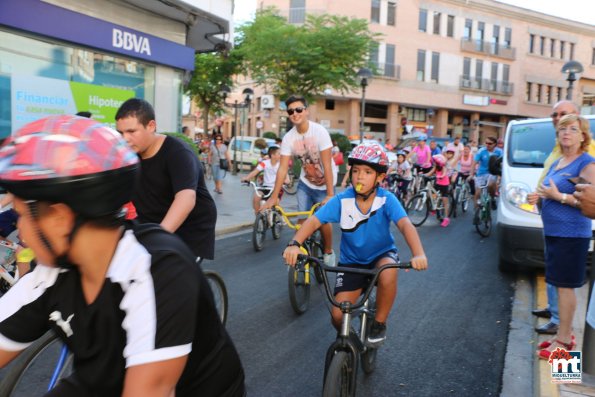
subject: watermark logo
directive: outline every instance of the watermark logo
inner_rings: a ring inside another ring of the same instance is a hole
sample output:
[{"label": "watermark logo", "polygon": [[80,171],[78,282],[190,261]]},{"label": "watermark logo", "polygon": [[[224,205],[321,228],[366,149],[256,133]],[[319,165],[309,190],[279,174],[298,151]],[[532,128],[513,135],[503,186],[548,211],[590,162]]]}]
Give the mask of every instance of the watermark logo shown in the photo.
[{"label": "watermark logo", "polygon": [[551,367],[551,373],[552,383],[581,383],[582,379],[581,351],[567,351],[558,347],[556,350],[551,353],[549,360]]}]

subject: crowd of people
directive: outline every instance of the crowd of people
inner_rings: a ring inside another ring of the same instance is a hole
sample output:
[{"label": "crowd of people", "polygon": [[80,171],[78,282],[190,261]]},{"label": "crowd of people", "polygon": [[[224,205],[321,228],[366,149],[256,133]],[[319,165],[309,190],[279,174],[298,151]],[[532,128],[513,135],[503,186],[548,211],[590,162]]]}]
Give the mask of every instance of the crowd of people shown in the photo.
[{"label": "crowd of people", "polygon": [[[0,307],[0,366],[4,366],[51,328],[74,355],[74,373],[60,382],[48,396],[245,396],[244,375],[240,358],[217,313],[210,290],[198,263],[202,258],[213,259],[217,210],[205,182],[204,169],[191,147],[173,137],[158,134],[154,108],[144,99],[131,99],[124,102],[115,115],[116,131],[87,117],[53,116],[27,124],[0,148],[0,186],[9,192],[22,238],[36,254],[39,264],[4,295]],[[323,239],[324,261],[327,266],[375,268],[399,261],[399,252],[389,226],[394,223],[407,244],[413,269],[421,271],[429,267],[421,239],[395,195],[381,187],[386,175],[399,175],[406,190],[412,169],[435,178],[436,188],[445,195],[460,177],[475,182],[475,186],[489,186],[490,195],[496,196],[498,179],[490,169],[491,159],[502,156],[501,141],[488,135],[480,149],[475,141],[464,145],[459,135],[441,149],[422,137],[413,145],[397,152],[397,159],[392,165],[382,144],[363,141],[350,152],[344,192],[335,193],[338,154],[327,130],[309,119],[308,102],[300,95],[286,99],[287,114],[293,126],[280,142],[267,149],[267,156],[245,180],[262,171],[270,198],[263,204],[253,199],[254,212],[277,205],[291,160],[297,157],[302,164],[297,190],[298,211],[307,211],[316,203],[322,203],[321,209],[304,222],[282,254],[288,265],[294,266],[305,238],[319,229]],[[537,188],[528,198],[529,203],[540,205],[545,235],[546,281],[558,294],[548,294],[550,307],[533,312],[540,316],[559,316],[559,323],[547,329],[557,336],[539,345],[538,356],[546,360],[556,346],[571,349],[576,345],[571,326],[577,302],[573,291],[585,283],[585,266],[595,208],[595,159],[587,153],[593,146],[587,122],[568,101],[557,104],[552,115],[558,140]],[[376,316],[366,343],[376,347],[386,340],[386,323],[397,294],[398,271],[392,268],[379,275]],[[216,193],[221,194],[221,173],[229,163],[229,151],[220,134],[200,141],[213,171]],[[366,281],[354,274],[339,273],[334,287],[337,300],[356,302]],[[332,222],[341,225],[339,260],[333,250]],[[341,311],[335,308],[330,315],[333,326],[340,327]],[[445,218],[440,226],[447,227],[450,219]]]}]

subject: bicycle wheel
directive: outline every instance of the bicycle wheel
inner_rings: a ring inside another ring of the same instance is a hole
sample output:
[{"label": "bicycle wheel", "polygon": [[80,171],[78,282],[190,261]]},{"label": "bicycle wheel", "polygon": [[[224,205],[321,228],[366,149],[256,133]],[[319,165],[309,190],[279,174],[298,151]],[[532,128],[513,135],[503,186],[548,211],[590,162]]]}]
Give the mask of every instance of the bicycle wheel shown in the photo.
[{"label": "bicycle wheel", "polygon": [[459,201],[461,193],[461,189],[462,188],[458,187],[450,194],[449,193],[450,198],[449,217],[456,218],[457,216],[457,208]]},{"label": "bicycle wheel", "polygon": [[[58,362],[62,346],[61,342],[53,331],[49,331],[18,356],[9,366],[8,372],[0,384],[0,396],[6,397],[33,396],[38,396],[43,395],[47,392],[52,376],[52,372],[49,368],[53,370]],[[62,368],[58,368],[58,380],[68,376],[72,373],[72,355],[69,355]]]},{"label": "bicycle wheel", "polygon": [[323,392],[323,397],[331,397],[339,396],[344,397],[351,396],[355,396],[355,388],[356,382],[351,378],[357,375],[354,361],[351,355],[344,351],[340,351],[335,353],[334,357],[332,359],[328,369],[324,383]]},{"label": "bicycle wheel", "polygon": [[[323,249],[321,233],[317,229],[307,241],[307,249],[310,255],[317,258],[321,261],[323,260]],[[318,283],[321,284],[323,283],[322,269],[320,267],[310,264],[310,269],[312,269]]]},{"label": "bicycle wheel", "polygon": [[272,211],[272,225],[271,229],[272,231],[272,235],[274,239],[279,239],[281,235],[281,232],[283,224],[281,216],[276,211]]},{"label": "bicycle wheel", "polygon": [[289,174],[290,180],[289,184],[285,184],[283,185],[283,189],[287,194],[292,195],[296,194],[297,190],[298,182],[297,178],[292,174],[290,176]]},{"label": "bicycle wheel", "polygon": [[[376,364],[377,348],[366,346],[364,351],[361,354],[361,360],[362,368],[365,374],[371,374],[375,369]],[[370,296],[368,306],[370,313],[366,319],[366,332],[364,336],[366,339],[369,334],[375,317],[376,305],[375,299]],[[360,314],[360,322],[362,317]],[[365,340],[361,341],[365,343]]]},{"label": "bicycle wheel", "polygon": [[429,207],[426,195],[422,193],[423,194],[418,194],[412,197],[407,204],[406,211],[413,225],[417,227],[421,226],[426,220],[428,216],[429,212]]},{"label": "bicycle wheel", "polygon": [[479,215],[479,224],[475,226],[479,234],[483,237],[488,237],[491,232],[492,221],[491,223],[491,211],[489,207],[490,203],[485,203],[482,207],[481,211]]},{"label": "bicycle wheel", "polygon": [[310,285],[311,287],[309,269],[298,269],[294,266],[288,266],[288,292],[291,305],[296,314],[303,314],[309,308],[310,292]]},{"label": "bicycle wheel", "polygon": [[253,233],[252,240],[255,251],[259,251],[263,249],[267,225],[266,215],[260,212],[256,217],[253,227]]},{"label": "bicycle wheel", "polygon": [[210,287],[213,294],[215,306],[219,314],[222,324],[225,325],[226,323],[228,308],[228,299],[227,290],[224,282],[221,276],[217,273],[213,271],[209,270],[204,270],[203,272],[208,282]]},{"label": "bicycle wheel", "polygon": [[462,188],[459,200],[461,207],[461,209],[463,213],[467,211],[468,209],[471,198],[468,185],[465,183]]}]

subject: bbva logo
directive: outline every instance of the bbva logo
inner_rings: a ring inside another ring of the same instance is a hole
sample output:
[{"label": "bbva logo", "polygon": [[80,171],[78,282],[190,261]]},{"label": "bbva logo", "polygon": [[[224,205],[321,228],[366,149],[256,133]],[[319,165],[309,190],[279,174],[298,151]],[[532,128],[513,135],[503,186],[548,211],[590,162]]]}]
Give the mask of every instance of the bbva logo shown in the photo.
[{"label": "bbva logo", "polygon": [[142,54],[151,55],[150,43],[148,38],[115,28],[113,28],[112,41],[113,47],[117,48],[121,48],[129,51],[133,51],[137,53]]}]

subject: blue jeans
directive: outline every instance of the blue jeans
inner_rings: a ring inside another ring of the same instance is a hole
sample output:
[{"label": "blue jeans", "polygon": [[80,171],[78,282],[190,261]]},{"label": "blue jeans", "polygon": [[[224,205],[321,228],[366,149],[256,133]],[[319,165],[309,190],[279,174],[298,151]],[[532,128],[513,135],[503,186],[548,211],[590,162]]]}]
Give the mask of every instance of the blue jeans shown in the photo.
[{"label": "blue jeans", "polygon": [[551,322],[556,324],[560,323],[559,317],[558,298],[557,288],[553,285],[546,283],[546,290],[548,302],[547,308],[551,313]]},{"label": "blue jeans", "polygon": [[304,182],[300,180],[298,184],[296,196],[297,196],[298,211],[309,211],[314,204],[322,202],[327,196],[326,191],[326,186],[322,189],[313,189],[307,186]]}]

